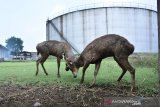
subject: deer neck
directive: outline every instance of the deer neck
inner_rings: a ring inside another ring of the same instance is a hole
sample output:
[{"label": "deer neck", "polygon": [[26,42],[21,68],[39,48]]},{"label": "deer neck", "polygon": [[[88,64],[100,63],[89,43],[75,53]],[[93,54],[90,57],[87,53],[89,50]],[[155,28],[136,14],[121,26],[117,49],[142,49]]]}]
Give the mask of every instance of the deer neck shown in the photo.
[{"label": "deer neck", "polygon": [[80,56],[77,60],[77,66],[80,67],[84,66],[84,63],[82,58]]}]

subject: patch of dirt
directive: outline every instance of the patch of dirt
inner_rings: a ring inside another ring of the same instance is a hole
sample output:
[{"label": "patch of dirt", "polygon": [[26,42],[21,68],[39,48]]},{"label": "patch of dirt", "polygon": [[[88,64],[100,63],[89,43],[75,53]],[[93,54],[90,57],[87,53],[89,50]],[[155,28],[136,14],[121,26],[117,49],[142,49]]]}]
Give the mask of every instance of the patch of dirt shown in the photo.
[{"label": "patch of dirt", "polygon": [[120,97],[133,96],[128,92],[130,92],[130,88],[128,87],[122,86],[124,87],[117,87],[117,88],[109,86],[110,87],[97,86],[99,87],[96,86],[92,88],[88,88],[87,86],[67,87],[57,86],[21,86],[17,85],[15,86],[5,85],[0,87],[0,107],[68,107],[66,106],[73,107],[83,107],[87,106],[94,107],[98,107],[105,106],[104,103],[105,98],[108,97]]}]

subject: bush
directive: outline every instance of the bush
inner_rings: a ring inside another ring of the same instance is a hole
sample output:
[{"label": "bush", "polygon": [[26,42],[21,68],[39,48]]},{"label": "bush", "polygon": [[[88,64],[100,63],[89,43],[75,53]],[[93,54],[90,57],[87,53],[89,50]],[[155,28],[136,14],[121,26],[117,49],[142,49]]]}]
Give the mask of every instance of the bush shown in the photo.
[{"label": "bush", "polygon": [[157,68],[158,54],[144,53],[135,53],[129,58],[130,62],[134,65],[132,66],[141,67],[139,66],[144,67],[153,67]]}]

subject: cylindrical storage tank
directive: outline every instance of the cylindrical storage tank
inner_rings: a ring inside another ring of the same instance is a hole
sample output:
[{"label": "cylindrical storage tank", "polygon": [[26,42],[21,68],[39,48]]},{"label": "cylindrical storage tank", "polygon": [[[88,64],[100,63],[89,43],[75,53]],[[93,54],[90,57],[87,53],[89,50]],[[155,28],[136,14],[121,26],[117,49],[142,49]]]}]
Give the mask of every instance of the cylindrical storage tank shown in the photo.
[{"label": "cylindrical storage tank", "polygon": [[[69,8],[62,11],[49,18],[49,21],[47,21],[46,28],[47,35],[46,36],[47,40],[57,40],[61,41],[62,40],[57,32],[53,26],[53,23],[55,26],[62,35],[80,52],[82,52],[86,45],[96,38],[102,36],[106,34],[118,34],[128,39],[135,47],[135,52],[158,52],[158,34],[157,17],[157,13],[156,0],[155,1],[147,0],[126,0],[129,2],[124,2],[124,0],[121,1],[123,2],[113,2],[106,0],[91,0],[94,2],[82,2],[83,4],[79,6]],[[146,1],[150,1],[151,2],[146,2]]]},{"label": "cylindrical storage tank", "polygon": [[5,47],[0,44],[0,62],[4,60],[9,58],[9,50]]}]

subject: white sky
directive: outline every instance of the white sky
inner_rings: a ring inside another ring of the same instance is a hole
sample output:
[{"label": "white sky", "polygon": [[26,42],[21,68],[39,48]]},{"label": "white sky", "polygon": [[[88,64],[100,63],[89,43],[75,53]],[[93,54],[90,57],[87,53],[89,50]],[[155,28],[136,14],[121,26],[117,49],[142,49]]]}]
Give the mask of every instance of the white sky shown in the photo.
[{"label": "white sky", "polygon": [[[0,0],[0,44],[4,45],[5,46],[6,45],[5,40],[13,36],[20,38],[24,41],[23,46],[24,44],[24,50],[29,51],[36,51],[36,49],[35,48],[37,43],[46,40],[46,21],[49,15],[50,15],[54,8],[55,8],[57,12],[60,7],[60,5],[63,0],[59,0],[57,3],[57,0]],[[62,4],[61,7],[63,7]]]},{"label": "white sky", "polygon": [[156,0],[0,0],[0,44],[4,45],[5,47],[5,40],[13,36],[20,38],[24,41],[23,46],[24,44],[24,49],[22,50],[29,51],[36,51],[35,46],[36,48],[36,44],[45,40],[46,40],[46,21],[49,16],[51,16],[51,13],[55,13],[64,9],[65,8],[71,7],[82,4],[87,4],[90,2],[116,2],[130,2],[132,1],[137,2],[141,2],[139,3],[146,1],[147,4],[155,4],[156,6]]}]

